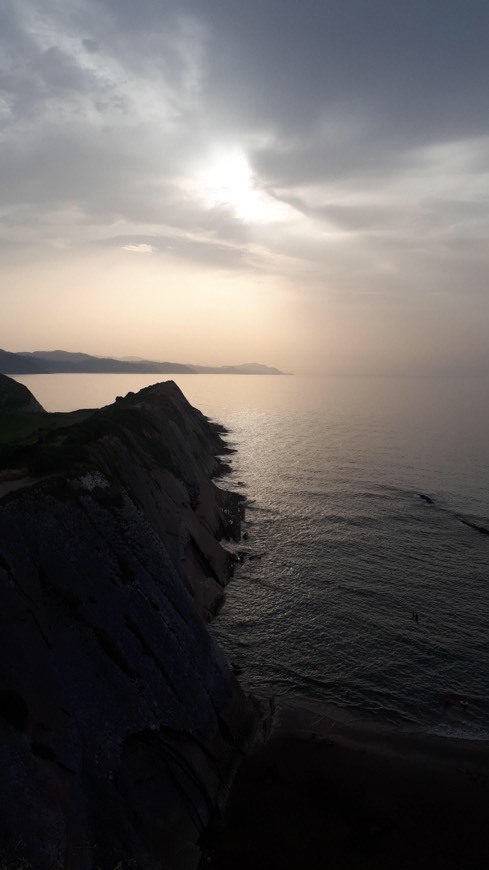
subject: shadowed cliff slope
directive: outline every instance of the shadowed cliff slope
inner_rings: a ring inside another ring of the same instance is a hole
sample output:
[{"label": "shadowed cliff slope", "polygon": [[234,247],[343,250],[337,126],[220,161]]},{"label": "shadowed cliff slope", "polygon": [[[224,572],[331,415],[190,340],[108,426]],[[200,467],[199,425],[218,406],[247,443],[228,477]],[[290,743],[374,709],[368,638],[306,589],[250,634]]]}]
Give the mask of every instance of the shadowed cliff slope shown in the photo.
[{"label": "shadowed cliff slope", "polygon": [[0,866],[31,866],[37,870],[140,867],[146,869],[195,867],[199,861],[198,837],[209,819],[224,803],[237,762],[254,729],[256,715],[204,625],[220,605],[233,560],[219,542],[222,537],[239,537],[241,497],[218,488],[211,479],[224,468],[218,455],[227,451],[218,428],[190,406],[173,382],[152,386],[98,411],[72,415],[46,415],[42,430],[0,450],[0,521],[0,736],[1,791],[0,806]]},{"label": "shadowed cliff slope", "polygon": [[26,387],[10,378],[0,374],[0,414],[20,412],[42,412],[43,408]]}]

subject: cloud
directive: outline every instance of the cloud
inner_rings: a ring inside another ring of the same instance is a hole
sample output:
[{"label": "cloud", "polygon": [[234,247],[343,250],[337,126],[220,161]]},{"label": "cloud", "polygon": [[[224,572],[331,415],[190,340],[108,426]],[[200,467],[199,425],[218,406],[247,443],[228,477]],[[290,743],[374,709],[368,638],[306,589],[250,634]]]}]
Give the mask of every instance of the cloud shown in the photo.
[{"label": "cloud", "polygon": [[152,254],[154,249],[152,245],[145,243],[141,243],[137,244],[126,244],[122,246],[123,250],[136,253],[145,254]]},{"label": "cloud", "polygon": [[[386,0],[333,0],[317,2],[212,0],[67,0],[62,5],[55,0],[5,0],[0,11],[0,257],[18,258],[20,249],[75,253],[98,250],[152,253],[151,262],[162,268],[172,259],[208,271],[278,280],[306,312],[310,303],[316,320],[326,316],[330,303],[359,311],[367,300],[381,323],[380,304],[403,303],[415,316],[428,296],[445,301],[447,315],[455,318],[453,300],[474,305],[480,320],[486,319],[485,282],[489,261],[485,245],[489,229],[489,130],[485,108],[489,77],[486,43],[489,8],[480,0],[463,9],[456,0],[415,0],[405,5]],[[242,155],[248,179],[230,193],[219,192],[219,165],[213,167],[217,193],[203,190],[202,180],[219,154],[224,164],[232,154]]]},{"label": "cloud", "polygon": [[158,235],[153,236],[149,243],[147,235],[144,242],[136,242],[134,236],[106,236],[98,240],[95,244],[100,247],[108,249],[117,247],[135,253],[151,253],[158,256],[163,260],[178,259],[190,264],[196,264],[218,270],[235,271],[246,271],[255,269],[266,271],[266,252],[254,245],[246,246],[223,242],[204,232],[184,232],[170,228],[160,228]]}]

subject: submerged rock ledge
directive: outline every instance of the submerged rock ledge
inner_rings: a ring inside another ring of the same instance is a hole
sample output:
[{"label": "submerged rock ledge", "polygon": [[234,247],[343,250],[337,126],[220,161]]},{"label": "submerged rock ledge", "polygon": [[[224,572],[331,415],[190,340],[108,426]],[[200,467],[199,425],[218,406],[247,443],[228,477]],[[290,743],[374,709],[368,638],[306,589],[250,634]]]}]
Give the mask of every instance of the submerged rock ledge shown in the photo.
[{"label": "submerged rock ledge", "polygon": [[144,870],[194,868],[200,863],[199,837],[209,820],[224,806],[239,758],[252,738],[257,718],[255,704],[245,695],[204,625],[219,608],[232,568],[232,556],[219,542],[225,537],[239,538],[243,498],[218,487],[213,480],[225,467],[221,457],[227,450],[219,428],[190,406],[176,384],[168,381],[129,395],[100,410],[68,415],[46,415],[42,430],[0,450],[0,587],[1,591],[0,752],[2,779],[0,810],[0,865],[30,866],[38,870],[140,867]]}]

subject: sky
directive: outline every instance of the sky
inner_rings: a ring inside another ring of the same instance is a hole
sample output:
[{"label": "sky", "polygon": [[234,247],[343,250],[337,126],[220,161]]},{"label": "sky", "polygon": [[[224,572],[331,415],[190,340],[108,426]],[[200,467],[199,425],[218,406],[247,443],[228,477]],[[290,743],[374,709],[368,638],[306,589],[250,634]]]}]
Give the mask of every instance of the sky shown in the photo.
[{"label": "sky", "polygon": [[489,4],[484,0],[246,0],[2,0],[0,7],[0,347],[12,351],[63,349],[112,356],[138,355],[147,358],[214,365],[256,361],[296,372],[352,373],[465,374],[489,372]]}]

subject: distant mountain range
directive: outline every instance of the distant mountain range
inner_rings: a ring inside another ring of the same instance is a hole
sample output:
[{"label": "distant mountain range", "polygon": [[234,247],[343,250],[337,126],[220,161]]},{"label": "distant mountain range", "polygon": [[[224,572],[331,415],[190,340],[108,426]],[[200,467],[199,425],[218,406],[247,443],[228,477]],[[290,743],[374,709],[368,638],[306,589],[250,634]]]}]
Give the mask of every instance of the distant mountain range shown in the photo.
[{"label": "distant mountain range", "polygon": [[131,357],[120,359],[93,356],[82,353],[72,353],[60,350],[11,353],[0,349],[0,373],[8,375],[13,374],[91,373],[116,373],[161,374],[238,374],[249,375],[253,374],[279,375],[286,374],[276,368],[254,363],[231,366],[214,367],[148,360]]}]

